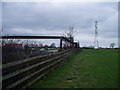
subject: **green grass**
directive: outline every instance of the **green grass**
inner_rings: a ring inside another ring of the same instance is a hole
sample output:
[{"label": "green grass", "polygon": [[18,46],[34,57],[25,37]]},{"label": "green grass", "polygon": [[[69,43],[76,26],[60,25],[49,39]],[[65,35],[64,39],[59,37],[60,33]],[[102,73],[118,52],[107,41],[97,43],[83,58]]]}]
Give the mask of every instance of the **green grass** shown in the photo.
[{"label": "green grass", "polygon": [[33,88],[117,88],[118,80],[118,50],[109,50],[111,49],[105,50],[106,49],[102,50],[103,49],[99,50],[89,49],[90,50],[85,49],[80,52],[71,56],[65,64],[58,68],[52,71],[43,77],[31,86]]}]

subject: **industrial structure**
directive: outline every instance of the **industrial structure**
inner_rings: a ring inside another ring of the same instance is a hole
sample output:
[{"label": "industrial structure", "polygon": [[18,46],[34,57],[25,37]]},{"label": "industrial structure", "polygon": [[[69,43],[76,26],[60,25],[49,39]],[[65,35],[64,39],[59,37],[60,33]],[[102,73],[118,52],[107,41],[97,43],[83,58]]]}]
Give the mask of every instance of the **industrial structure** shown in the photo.
[{"label": "industrial structure", "polygon": [[98,32],[97,25],[97,21],[95,21],[95,31],[94,44],[94,49],[98,49],[99,48],[98,37]]}]

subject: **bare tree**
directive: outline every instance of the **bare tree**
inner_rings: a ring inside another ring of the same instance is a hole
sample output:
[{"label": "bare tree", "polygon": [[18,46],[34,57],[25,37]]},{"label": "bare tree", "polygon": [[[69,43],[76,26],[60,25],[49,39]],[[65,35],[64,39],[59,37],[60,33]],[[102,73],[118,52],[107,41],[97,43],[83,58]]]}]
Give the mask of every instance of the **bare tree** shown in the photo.
[{"label": "bare tree", "polygon": [[[69,27],[68,31],[64,34],[62,35],[71,41],[73,42],[74,40],[74,35],[75,29],[74,31],[74,26],[69,26]],[[65,43],[64,42],[64,47],[68,47],[72,45],[68,42],[66,41],[64,41]]]},{"label": "bare tree", "polygon": [[74,31],[75,31],[73,26],[69,26],[69,30],[66,30],[68,31],[64,34],[62,35],[65,37],[74,37]]},{"label": "bare tree", "polygon": [[73,26],[69,26],[69,31],[67,32],[67,36],[70,37],[74,37],[74,27]]},{"label": "bare tree", "polygon": [[53,43],[49,46],[52,48],[54,48],[56,46],[55,43]]},{"label": "bare tree", "polygon": [[110,43],[110,48],[114,48],[115,44],[116,43]]}]

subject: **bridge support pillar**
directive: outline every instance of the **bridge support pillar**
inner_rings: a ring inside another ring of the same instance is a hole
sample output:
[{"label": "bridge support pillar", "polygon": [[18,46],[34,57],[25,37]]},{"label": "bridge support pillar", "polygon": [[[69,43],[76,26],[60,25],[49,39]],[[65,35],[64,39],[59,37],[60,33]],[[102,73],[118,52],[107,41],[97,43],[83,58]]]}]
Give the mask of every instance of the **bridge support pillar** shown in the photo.
[{"label": "bridge support pillar", "polygon": [[60,51],[62,51],[62,37],[60,40]]}]

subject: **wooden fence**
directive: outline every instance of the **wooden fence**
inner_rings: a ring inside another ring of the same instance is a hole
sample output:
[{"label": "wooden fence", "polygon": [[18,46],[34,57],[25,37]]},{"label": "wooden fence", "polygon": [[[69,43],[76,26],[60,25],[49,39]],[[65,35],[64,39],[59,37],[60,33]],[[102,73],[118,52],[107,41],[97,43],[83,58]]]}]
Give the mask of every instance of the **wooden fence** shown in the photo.
[{"label": "wooden fence", "polygon": [[[0,77],[0,83],[2,83],[2,89],[11,88],[26,88],[28,87],[39,79],[47,73],[53,69],[59,66],[65,62],[71,54],[75,52],[75,51],[79,51],[79,43],[74,42],[70,40],[65,37],[59,36],[2,36],[2,39],[60,39],[60,48],[59,52],[46,54],[44,55],[37,56],[31,57],[26,58],[26,59],[14,61],[0,65],[0,69],[2,73],[2,77]],[[63,41],[66,41],[70,43],[70,48],[63,49],[62,44]]]},{"label": "wooden fence", "polygon": [[43,76],[44,75],[50,71],[51,70],[55,68],[60,65],[67,60],[67,59],[73,52],[73,50],[63,50],[65,51],[56,52],[58,53],[53,53],[46,55],[38,56],[24,59],[24,60],[15,61],[10,63],[4,64],[0,66],[2,69],[2,77],[0,81],[2,82],[2,86],[3,90],[5,88],[24,88],[28,87]]}]

